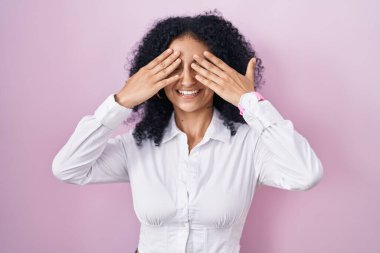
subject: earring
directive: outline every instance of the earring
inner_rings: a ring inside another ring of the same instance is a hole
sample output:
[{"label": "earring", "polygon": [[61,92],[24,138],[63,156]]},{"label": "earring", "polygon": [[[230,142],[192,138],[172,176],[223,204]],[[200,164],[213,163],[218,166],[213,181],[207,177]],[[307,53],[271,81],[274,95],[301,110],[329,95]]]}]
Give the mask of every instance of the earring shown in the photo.
[{"label": "earring", "polygon": [[163,99],[159,94],[159,92],[156,93],[156,94],[159,99]]}]

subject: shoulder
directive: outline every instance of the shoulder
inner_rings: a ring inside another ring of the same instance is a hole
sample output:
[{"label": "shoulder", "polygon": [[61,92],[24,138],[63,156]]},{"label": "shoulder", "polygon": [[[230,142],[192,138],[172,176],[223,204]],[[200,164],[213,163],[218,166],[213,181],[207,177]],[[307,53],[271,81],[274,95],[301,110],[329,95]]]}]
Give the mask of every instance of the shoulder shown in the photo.
[{"label": "shoulder", "polygon": [[125,150],[134,153],[134,154],[138,153],[142,153],[146,154],[146,152],[152,152],[153,149],[154,151],[154,145],[155,147],[154,141],[151,139],[146,138],[145,140],[144,138],[139,146],[137,138],[135,138],[134,133],[134,128],[128,128],[124,133],[120,134],[120,137],[123,143]]}]

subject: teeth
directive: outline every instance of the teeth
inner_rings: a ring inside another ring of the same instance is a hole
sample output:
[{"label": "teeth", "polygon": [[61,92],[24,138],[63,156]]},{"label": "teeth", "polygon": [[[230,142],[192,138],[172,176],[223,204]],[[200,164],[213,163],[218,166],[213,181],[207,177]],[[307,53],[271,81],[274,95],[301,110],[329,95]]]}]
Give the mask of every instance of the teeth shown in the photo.
[{"label": "teeth", "polygon": [[189,91],[184,91],[178,90],[178,92],[184,95],[191,95],[199,92],[199,90]]}]

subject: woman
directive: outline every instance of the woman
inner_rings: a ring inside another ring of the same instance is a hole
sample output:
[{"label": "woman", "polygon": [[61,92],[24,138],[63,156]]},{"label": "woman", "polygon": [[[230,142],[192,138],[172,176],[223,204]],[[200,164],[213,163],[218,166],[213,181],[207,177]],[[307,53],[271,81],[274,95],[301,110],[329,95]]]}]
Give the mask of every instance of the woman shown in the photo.
[{"label": "woman", "polygon": [[[319,182],[323,174],[322,164],[305,138],[296,131],[291,121],[283,118],[273,105],[256,90],[260,87],[263,68],[260,60],[250,45],[233,25],[218,15],[206,13],[192,17],[171,17],[157,22],[143,39],[132,62],[129,79],[119,92],[110,94],[95,111],[93,115],[87,115],[82,118],[71,137],[54,158],[52,169],[55,176],[64,182],[82,185],[99,183],[126,182],[131,184],[134,210],[141,224],[137,253],[159,252],[180,252],[239,253],[241,233],[256,187],[261,184],[288,190],[308,190]],[[111,138],[112,131],[141,107],[144,115],[131,132]]]}]

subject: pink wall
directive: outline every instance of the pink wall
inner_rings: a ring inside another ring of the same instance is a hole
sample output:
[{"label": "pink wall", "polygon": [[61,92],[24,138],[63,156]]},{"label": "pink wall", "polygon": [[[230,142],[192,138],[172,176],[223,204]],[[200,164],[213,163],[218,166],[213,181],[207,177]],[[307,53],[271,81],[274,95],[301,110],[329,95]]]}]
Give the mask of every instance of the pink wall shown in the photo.
[{"label": "pink wall", "polygon": [[[107,95],[120,89],[127,75],[123,68],[127,54],[156,19],[171,14],[193,14],[208,9],[217,8],[240,29],[254,45],[264,62],[266,83],[262,91],[310,142],[323,163],[325,170],[324,178],[318,186],[306,192],[293,192],[264,187],[257,192],[243,233],[241,253],[319,253],[323,252],[368,253],[380,253],[379,153],[380,149],[379,88],[380,53],[379,17],[380,5],[378,1],[254,1],[202,2],[198,1],[176,2],[157,1],[154,6],[146,1],[49,1],[45,0],[23,1],[1,0],[0,5],[0,117],[1,121],[0,164],[0,252],[79,253],[133,252],[137,244],[139,224],[133,210],[129,184],[115,184],[80,186],[65,184],[53,177],[51,170],[52,159],[68,138],[81,117],[92,112]],[[124,131],[121,126],[115,134]]]}]

